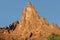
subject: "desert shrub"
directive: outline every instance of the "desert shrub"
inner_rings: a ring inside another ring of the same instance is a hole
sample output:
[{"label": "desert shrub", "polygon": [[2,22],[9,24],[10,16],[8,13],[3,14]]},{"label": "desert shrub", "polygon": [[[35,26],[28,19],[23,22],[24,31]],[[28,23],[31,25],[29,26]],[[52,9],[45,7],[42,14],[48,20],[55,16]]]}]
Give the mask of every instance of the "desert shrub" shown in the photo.
[{"label": "desert shrub", "polygon": [[53,33],[46,38],[44,37],[39,39],[42,40],[60,40],[60,35]]},{"label": "desert shrub", "polygon": [[60,40],[60,36],[58,34],[52,33],[48,38],[48,40]]},{"label": "desert shrub", "polygon": [[17,38],[12,37],[11,40],[17,40]]}]

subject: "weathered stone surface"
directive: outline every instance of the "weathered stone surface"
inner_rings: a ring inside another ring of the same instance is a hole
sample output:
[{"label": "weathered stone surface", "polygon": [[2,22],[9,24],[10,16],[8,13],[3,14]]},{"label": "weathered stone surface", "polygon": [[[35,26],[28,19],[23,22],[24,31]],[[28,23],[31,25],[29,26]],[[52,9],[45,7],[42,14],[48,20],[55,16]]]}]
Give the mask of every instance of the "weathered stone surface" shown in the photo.
[{"label": "weathered stone surface", "polygon": [[[38,15],[37,11],[36,10],[33,5],[29,2],[28,3],[24,8],[23,8],[21,16],[21,20],[18,22],[19,21],[15,21],[11,24],[10,24],[8,28],[4,27],[5,28],[0,28],[0,36],[1,34],[0,38],[6,38],[5,39],[5,40],[9,39],[10,40],[14,40],[12,39],[19,40],[40,40],[40,38],[44,37],[48,37],[51,33],[55,33],[60,35],[60,28],[55,24],[49,24],[46,19]],[[2,36],[3,37],[1,37],[1,36]],[[6,36],[8,37],[5,37]]]},{"label": "weathered stone surface", "polygon": [[9,25],[9,29],[12,30],[14,30],[19,23],[19,21],[14,21],[13,23]]}]

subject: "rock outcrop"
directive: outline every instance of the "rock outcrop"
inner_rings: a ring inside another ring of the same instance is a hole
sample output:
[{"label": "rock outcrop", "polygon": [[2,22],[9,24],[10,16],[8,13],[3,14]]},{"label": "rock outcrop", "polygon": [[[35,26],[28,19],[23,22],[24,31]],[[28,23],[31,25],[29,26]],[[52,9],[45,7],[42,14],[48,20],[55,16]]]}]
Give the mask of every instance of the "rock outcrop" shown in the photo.
[{"label": "rock outcrop", "polygon": [[[7,38],[4,39],[7,40],[9,39],[10,40],[16,39],[16,40],[33,40],[34,39],[34,40],[40,40],[40,38],[42,38],[42,37],[48,37],[51,33],[55,33],[60,35],[60,28],[56,24],[49,24],[46,19],[38,15],[37,11],[36,10],[34,7],[29,1],[28,4],[24,7],[22,11],[21,20],[20,21],[16,21],[9,25],[9,27],[5,27],[5,28],[0,28],[0,34],[4,34],[3,36],[1,35],[2,37],[0,37],[0,38],[3,38],[3,37],[7,36]],[[7,39],[7,38],[9,38]],[[6,34],[5,34],[6,33]]]}]

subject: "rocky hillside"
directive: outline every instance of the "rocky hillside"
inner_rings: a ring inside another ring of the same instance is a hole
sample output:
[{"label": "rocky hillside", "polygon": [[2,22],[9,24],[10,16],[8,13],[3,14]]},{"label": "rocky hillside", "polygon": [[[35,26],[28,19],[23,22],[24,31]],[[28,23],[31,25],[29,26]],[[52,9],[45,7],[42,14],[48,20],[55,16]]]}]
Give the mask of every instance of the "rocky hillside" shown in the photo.
[{"label": "rocky hillside", "polygon": [[29,1],[28,4],[22,9],[21,20],[19,21],[14,21],[11,25],[10,23],[9,27],[5,26],[7,27],[0,28],[0,40],[40,40],[40,38],[48,37],[51,33],[54,33],[60,35],[60,28],[55,24],[54,23],[50,24],[48,22],[46,19],[38,15],[38,13],[34,7]]}]

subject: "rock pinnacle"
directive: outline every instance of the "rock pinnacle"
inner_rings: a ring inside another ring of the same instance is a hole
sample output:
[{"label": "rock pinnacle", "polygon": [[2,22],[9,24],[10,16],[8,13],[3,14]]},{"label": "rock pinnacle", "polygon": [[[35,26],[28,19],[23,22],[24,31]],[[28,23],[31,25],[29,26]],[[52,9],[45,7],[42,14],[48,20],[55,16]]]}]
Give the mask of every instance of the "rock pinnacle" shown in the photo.
[{"label": "rock pinnacle", "polygon": [[26,6],[24,7],[22,11],[21,20],[29,20],[33,18],[37,18],[38,16],[37,12],[34,7],[31,3],[32,2],[28,2]]}]

